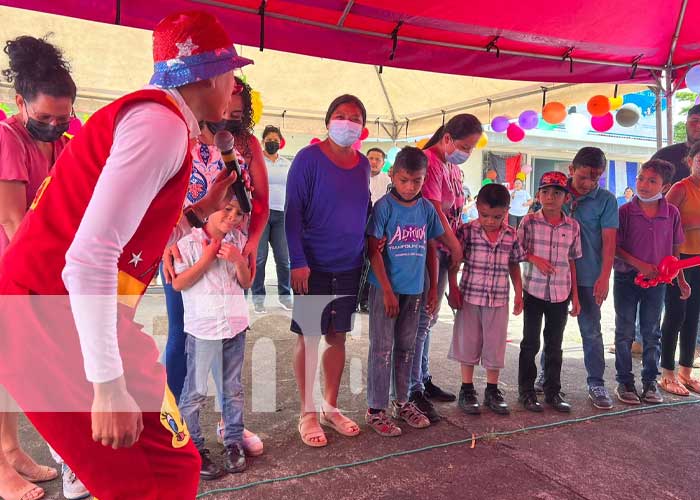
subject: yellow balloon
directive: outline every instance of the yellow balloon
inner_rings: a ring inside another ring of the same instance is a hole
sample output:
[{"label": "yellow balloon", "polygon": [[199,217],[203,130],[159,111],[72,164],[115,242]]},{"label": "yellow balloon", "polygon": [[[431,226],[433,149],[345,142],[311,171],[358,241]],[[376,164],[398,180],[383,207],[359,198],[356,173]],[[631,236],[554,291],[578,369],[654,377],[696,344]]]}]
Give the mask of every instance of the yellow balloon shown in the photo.
[{"label": "yellow balloon", "polygon": [[622,95],[617,97],[611,97],[609,98],[610,104],[610,110],[616,110],[620,108],[623,104],[623,99]]},{"label": "yellow balloon", "polygon": [[523,172],[518,172],[515,177],[516,179],[517,180],[521,180],[523,183],[526,179],[526,174]]},{"label": "yellow balloon", "polygon": [[260,120],[262,116],[263,112],[263,105],[260,93],[255,90],[251,90],[251,101],[253,116],[252,116],[254,124],[257,124]]},{"label": "yellow balloon", "polygon": [[481,149],[485,147],[488,143],[488,138],[486,134],[487,133],[482,133],[482,134],[476,145],[476,148]]}]

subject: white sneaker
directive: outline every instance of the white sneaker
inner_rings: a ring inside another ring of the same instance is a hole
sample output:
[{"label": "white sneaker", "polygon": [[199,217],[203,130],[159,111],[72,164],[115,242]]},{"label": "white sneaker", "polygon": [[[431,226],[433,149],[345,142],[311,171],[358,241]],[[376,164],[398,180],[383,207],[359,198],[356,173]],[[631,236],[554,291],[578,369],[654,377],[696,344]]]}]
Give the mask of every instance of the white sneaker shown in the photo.
[{"label": "white sneaker", "polygon": [[67,464],[63,463],[62,466],[62,473],[63,495],[68,500],[77,500],[86,498],[90,496],[89,492],[82,482],[77,478],[75,474]]},{"label": "white sneaker", "polygon": [[278,301],[281,308],[286,311],[292,311],[293,309],[292,303],[291,300],[286,301],[280,300]]}]

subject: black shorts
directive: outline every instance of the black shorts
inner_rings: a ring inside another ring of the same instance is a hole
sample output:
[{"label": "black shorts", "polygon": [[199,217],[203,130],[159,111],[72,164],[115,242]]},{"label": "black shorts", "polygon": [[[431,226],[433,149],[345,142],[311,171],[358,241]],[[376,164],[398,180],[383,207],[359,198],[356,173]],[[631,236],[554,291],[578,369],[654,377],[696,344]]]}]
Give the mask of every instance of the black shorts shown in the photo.
[{"label": "black shorts", "polygon": [[353,316],[357,308],[357,300],[362,271],[361,267],[353,270],[335,273],[329,273],[312,270],[308,282],[308,295],[295,295],[290,331],[302,335],[324,335],[330,331],[337,333],[347,333],[353,329]]}]

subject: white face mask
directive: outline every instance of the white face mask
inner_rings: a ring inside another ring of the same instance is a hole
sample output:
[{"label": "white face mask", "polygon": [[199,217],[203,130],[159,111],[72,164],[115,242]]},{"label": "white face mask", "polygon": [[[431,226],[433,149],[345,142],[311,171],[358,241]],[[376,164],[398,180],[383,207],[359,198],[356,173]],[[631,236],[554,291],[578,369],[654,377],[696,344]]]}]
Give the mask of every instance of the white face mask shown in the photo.
[{"label": "white face mask", "polygon": [[660,192],[655,195],[655,196],[648,198],[644,198],[637,194],[637,196],[641,202],[648,203],[660,200],[663,196],[661,192]]},{"label": "white face mask", "polygon": [[328,134],[331,140],[341,147],[350,147],[360,138],[363,127],[361,124],[347,120],[339,120],[335,119],[330,121],[328,128]]}]

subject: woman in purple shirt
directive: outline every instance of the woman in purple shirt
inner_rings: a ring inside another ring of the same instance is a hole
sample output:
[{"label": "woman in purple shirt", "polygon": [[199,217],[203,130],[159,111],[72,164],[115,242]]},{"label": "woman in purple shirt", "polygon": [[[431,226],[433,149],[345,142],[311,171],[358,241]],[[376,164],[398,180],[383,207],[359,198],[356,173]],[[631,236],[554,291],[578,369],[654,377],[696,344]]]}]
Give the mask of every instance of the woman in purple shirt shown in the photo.
[{"label": "woman in purple shirt", "polygon": [[292,163],[288,176],[286,202],[286,231],[291,267],[291,286],[296,293],[291,331],[298,334],[294,357],[294,367],[301,400],[301,413],[298,427],[303,442],[313,448],[327,445],[325,434],[319,425],[318,409],[313,400],[313,393],[320,336],[324,336],[328,347],[323,354],[321,363],[324,374],[324,399],[321,409],[320,422],[345,436],[356,436],[360,430],[356,423],[341,414],[337,407],[337,397],[345,361],[345,334],[352,329],[352,315],[356,309],[363,258],[366,225],[370,201],[369,186],[370,168],[367,158],[351,147],[359,138],[366,121],[366,111],[361,101],[353,95],[342,95],[330,104],[325,120],[329,137],[320,143],[308,146],[299,152]]}]

